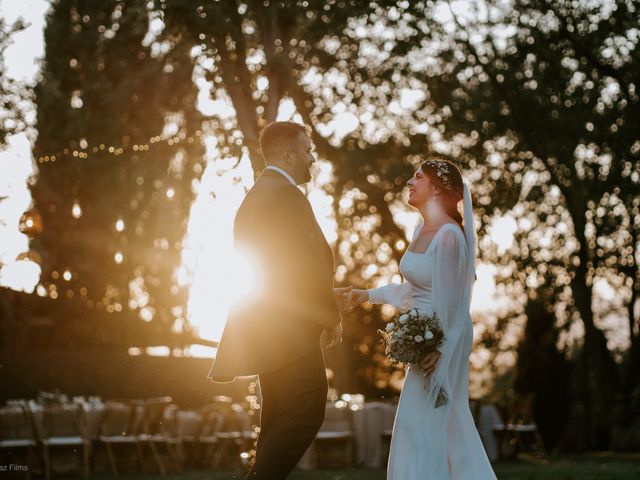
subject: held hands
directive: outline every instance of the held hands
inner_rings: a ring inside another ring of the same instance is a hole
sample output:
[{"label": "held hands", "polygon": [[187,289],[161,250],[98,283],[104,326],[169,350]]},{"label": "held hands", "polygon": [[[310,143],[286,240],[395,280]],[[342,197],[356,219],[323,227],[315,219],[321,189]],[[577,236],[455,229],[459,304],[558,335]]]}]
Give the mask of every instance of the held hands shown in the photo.
[{"label": "held hands", "polygon": [[[345,313],[351,310],[357,305],[367,300],[368,298],[368,292],[365,290],[355,290],[350,286],[346,287],[334,288],[334,295],[338,308],[341,313]],[[328,348],[341,344],[343,331],[341,322],[331,329],[325,329],[323,332],[323,338],[322,343]]]},{"label": "held hands", "polygon": [[367,301],[368,301],[368,290],[353,289],[350,285],[349,287],[339,288],[334,288],[334,295],[339,309],[342,314],[350,311],[358,305]]},{"label": "held hands", "polygon": [[349,293],[346,302],[346,311],[350,311],[359,305],[369,300],[368,290],[352,289]]},{"label": "held hands", "polygon": [[434,372],[442,352],[435,350],[424,357],[420,362],[420,367],[423,372],[425,377],[433,373]]},{"label": "held hands", "polygon": [[[331,329],[325,329],[323,333],[323,338],[322,343],[328,348],[341,344],[343,331],[341,323],[339,323]],[[340,313],[344,313],[350,310],[349,305],[349,299],[353,288],[349,285],[348,287],[334,288],[333,293]]]},{"label": "held hands", "polygon": [[341,313],[347,312],[347,302],[352,289],[351,285],[347,287],[339,288],[334,288],[333,292],[338,308]]}]

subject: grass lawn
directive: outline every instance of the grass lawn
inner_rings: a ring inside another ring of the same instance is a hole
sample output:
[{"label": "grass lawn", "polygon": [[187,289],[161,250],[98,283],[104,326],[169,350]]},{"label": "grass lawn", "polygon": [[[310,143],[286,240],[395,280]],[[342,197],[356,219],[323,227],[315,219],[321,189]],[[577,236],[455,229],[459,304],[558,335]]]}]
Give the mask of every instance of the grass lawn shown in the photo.
[{"label": "grass lawn", "polygon": [[[526,460],[497,462],[494,467],[499,480],[635,480],[640,479],[640,454],[627,454],[599,453],[579,456],[567,456],[551,457],[545,461],[537,460]],[[386,476],[384,470],[324,470],[322,471],[296,472],[290,476],[290,480],[385,480]],[[243,474],[239,472],[226,472],[194,470],[179,474],[173,473],[165,476],[132,474],[120,476],[121,480],[242,480]],[[91,476],[96,479],[104,480],[111,479],[110,475],[104,474]]]}]

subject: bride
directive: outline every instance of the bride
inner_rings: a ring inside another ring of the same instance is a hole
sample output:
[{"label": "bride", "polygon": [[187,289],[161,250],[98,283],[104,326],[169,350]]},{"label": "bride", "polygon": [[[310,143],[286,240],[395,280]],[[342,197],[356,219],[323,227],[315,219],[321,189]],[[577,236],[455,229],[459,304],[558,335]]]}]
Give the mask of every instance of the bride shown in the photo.
[{"label": "bride", "polygon": [[[388,480],[475,480],[496,479],[485,452],[469,408],[468,389],[468,358],[472,347],[473,329],[469,311],[475,274],[476,245],[470,192],[458,168],[451,161],[430,157],[425,160],[407,183],[410,195],[408,203],[420,212],[422,219],[400,263],[400,269],[405,281],[401,284],[391,284],[371,290],[352,290],[348,298],[349,308],[366,301],[376,304],[390,304],[401,310],[415,308],[428,314],[437,313],[446,337],[439,350],[424,358],[419,365],[411,365],[407,370],[393,429],[388,467]],[[456,207],[462,199],[464,210],[464,222]]]}]

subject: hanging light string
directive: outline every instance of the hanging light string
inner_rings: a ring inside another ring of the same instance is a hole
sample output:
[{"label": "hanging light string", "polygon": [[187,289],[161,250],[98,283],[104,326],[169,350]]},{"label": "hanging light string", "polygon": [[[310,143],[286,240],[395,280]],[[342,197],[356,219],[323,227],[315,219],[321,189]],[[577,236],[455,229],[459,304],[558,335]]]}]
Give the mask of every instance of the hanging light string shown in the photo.
[{"label": "hanging light string", "polygon": [[66,157],[71,157],[85,159],[94,154],[109,155],[118,156],[128,152],[142,152],[149,151],[151,147],[155,147],[161,144],[166,144],[170,146],[175,146],[181,143],[193,144],[197,138],[202,136],[202,130],[196,130],[192,136],[178,135],[163,139],[161,135],[150,137],[146,143],[135,143],[131,145],[113,146],[108,146],[102,143],[97,146],[82,148],[78,149],[74,148],[65,148],[60,151],[38,157],[37,162],[42,163],[54,162]]}]

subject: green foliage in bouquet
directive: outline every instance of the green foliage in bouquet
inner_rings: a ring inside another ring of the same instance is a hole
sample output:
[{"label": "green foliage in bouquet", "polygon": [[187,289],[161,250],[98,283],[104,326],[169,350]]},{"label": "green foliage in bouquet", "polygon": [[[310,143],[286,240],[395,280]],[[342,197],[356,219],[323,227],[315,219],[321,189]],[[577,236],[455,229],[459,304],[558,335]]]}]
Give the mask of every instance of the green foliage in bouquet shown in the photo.
[{"label": "green foliage in bouquet", "polygon": [[423,357],[432,352],[442,345],[445,337],[438,318],[436,314],[426,315],[415,308],[408,311],[399,313],[394,319],[387,323],[385,330],[379,330],[384,344],[387,357],[397,366],[405,366],[419,363]]},{"label": "green foliage in bouquet", "polygon": [[[394,319],[387,324],[385,330],[378,330],[385,345],[386,356],[397,366],[406,366],[419,363],[425,356],[433,352],[441,346],[445,338],[439,319],[436,314],[427,315],[414,308],[408,311],[399,313]],[[445,390],[441,387],[436,398],[436,408],[446,405],[449,399]],[[428,390],[430,381],[424,386]]]}]

